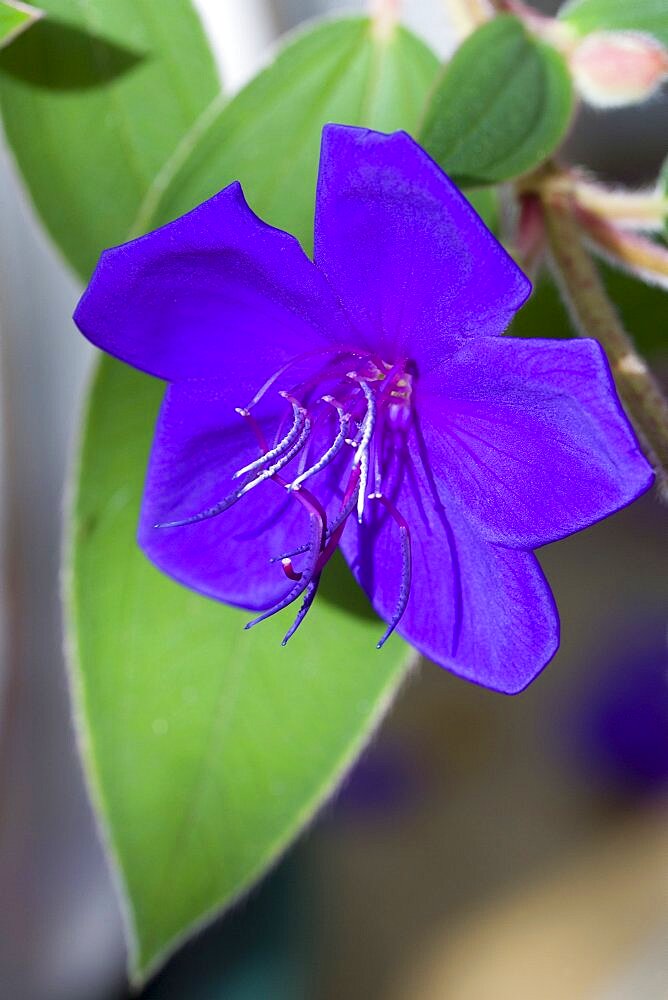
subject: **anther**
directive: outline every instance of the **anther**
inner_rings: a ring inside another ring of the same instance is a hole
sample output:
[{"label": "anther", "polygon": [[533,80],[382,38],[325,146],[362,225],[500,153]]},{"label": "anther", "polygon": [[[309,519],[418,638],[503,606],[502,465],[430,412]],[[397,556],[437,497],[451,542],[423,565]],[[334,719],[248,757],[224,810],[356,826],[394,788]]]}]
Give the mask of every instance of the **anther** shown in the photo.
[{"label": "anther", "polygon": [[322,396],[323,401],[333,406],[337,411],[339,418],[339,430],[330,448],[323,454],[319,460],[299,475],[288,487],[290,491],[298,489],[302,482],[321,471],[334,459],[346,442],[346,436],[351,417],[344,409],[342,405],[331,396]]},{"label": "anther", "polygon": [[250,621],[245,625],[245,629],[249,629],[272,616],[287,607],[304,592],[314,575],[317,560],[321,547],[324,531],[324,525],[323,518],[315,511],[309,515],[311,535],[309,542],[309,556],[300,580],[295,585],[277,604]]},{"label": "anther", "polygon": [[369,495],[368,499],[380,501],[389,513],[398,526],[400,535],[400,541],[402,560],[402,570],[399,595],[393,614],[382,637],[377,644],[378,649],[382,648],[393,632],[401,619],[406,609],[410,595],[412,568],[412,556],[409,526],[406,521],[391,501],[380,492],[374,492]]},{"label": "anther", "polygon": [[286,452],[272,465],[262,470],[258,476],[250,482],[243,486],[239,494],[239,498],[261,483],[273,477],[285,467],[301,450],[310,433],[311,425],[310,419],[306,417],[299,436],[293,446]]},{"label": "anther", "polygon": [[285,646],[300,626],[311,606],[312,605],[317,592],[320,580],[320,573],[309,582],[306,589],[302,604],[293,623],[286,633],[281,643],[282,646]]},{"label": "anther", "polygon": [[[244,467],[236,471],[232,478],[236,479],[267,464],[282,455],[293,443],[303,428],[306,418],[306,410],[295,400],[289,399],[293,409],[293,424],[289,431],[275,447]],[[241,410],[237,409],[238,413],[243,416],[248,415]],[[278,393],[286,398],[288,394]]]}]

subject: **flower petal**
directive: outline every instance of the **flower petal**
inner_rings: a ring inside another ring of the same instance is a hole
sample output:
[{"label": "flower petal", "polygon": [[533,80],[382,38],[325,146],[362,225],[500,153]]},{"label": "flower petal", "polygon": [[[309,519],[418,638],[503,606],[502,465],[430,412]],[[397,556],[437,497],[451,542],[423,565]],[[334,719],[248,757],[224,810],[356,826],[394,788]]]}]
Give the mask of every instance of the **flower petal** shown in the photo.
[{"label": "flower petal", "polygon": [[[294,587],[283,572],[280,562],[270,561],[310,541],[309,514],[296,496],[289,496],[276,482],[268,480],[253,488],[235,504],[217,516],[178,528],[154,526],[190,517],[217,504],[245,481],[232,475],[261,454],[259,444],[249,422],[233,410],[239,392],[243,397],[249,393],[249,385],[232,385],[230,380],[179,382],[168,387],[156,431],[145,487],[139,530],[139,545],[157,566],[183,584],[203,594],[245,608],[260,610],[270,607]],[[276,397],[257,408],[258,420],[263,428],[290,427],[289,405]],[[303,554],[294,558],[297,571],[305,558]]]},{"label": "flower petal", "polygon": [[439,400],[428,397],[420,400],[421,424],[435,477],[447,492],[458,498],[489,539],[506,545],[534,548],[584,528],[632,502],[650,486],[654,477],[623,411],[602,348],[593,340],[552,341],[495,338],[465,345],[451,360],[441,381]]},{"label": "flower petal", "polygon": [[[411,528],[412,582],[409,603],[396,630],[417,649],[443,667],[471,681],[509,695],[523,690],[552,658],[559,644],[559,625],[555,604],[540,566],[532,553],[494,545],[483,538],[453,501],[441,493],[423,463],[424,449],[415,437],[408,444],[417,462],[408,467],[393,502]],[[381,505],[370,503],[364,525],[349,524],[344,535],[342,549],[357,579],[367,593],[375,610],[386,620],[390,620],[396,606],[401,577],[401,558],[397,526]]]},{"label": "flower petal", "polygon": [[476,214],[468,202],[430,157],[404,132],[387,135],[358,128],[329,125],[324,128],[316,202],[315,261],[339,296],[368,347],[392,363],[406,357],[416,362],[422,377],[439,368],[464,337],[500,334],[530,293],[530,283]]},{"label": "flower petal", "polygon": [[293,237],[262,222],[247,206],[240,184],[234,183],[183,217],[139,239],[104,252],[75,313],[75,321],[86,337],[103,350],[142,370],[168,380],[202,377],[243,369],[252,359],[258,385],[291,356],[327,346],[335,336],[344,339],[348,330],[334,294]]}]

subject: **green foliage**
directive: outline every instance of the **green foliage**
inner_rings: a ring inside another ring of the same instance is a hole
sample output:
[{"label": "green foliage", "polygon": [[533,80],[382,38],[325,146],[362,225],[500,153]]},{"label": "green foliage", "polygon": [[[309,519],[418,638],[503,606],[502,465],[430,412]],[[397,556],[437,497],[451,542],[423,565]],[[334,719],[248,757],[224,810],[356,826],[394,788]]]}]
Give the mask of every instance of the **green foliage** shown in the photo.
[{"label": "green foliage", "polygon": [[199,137],[185,158],[177,157],[172,176],[159,178],[158,190],[150,193],[138,226],[138,232],[176,217],[238,178],[252,207],[275,225],[296,235],[307,249],[312,246],[312,219],[321,127],[327,122],[367,125],[388,132],[402,127],[412,131],[438,69],[436,57],[411,34],[400,27],[389,40],[375,40],[369,19],[351,18],[325,22],[300,36],[282,51],[277,60],[228,104]]},{"label": "green foliage", "polygon": [[41,17],[41,11],[26,4],[12,0],[0,0],[0,49],[5,47],[16,38],[32,24]]},{"label": "green foliage", "polygon": [[564,137],[574,107],[570,76],[563,59],[555,50],[534,38],[514,16],[501,16],[487,23],[467,39],[446,67],[431,97],[419,135],[420,141],[448,174],[461,185],[494,183],[510,179],[530,171],[551,155]]},{"label": "green foliage", "polygon": [[76,645],[73,667],[80,700],[83,743],[98,806],[107,820],[132,907],[137,942],[136,967],[144,971],[184,930],[239,894],[272,863],[335,785],[379,718],[403,672],[407,648],[396,638],[383,655],[373,648],[384,627],[371,613],[341,561],[324,578],[324,592],[307,623],[284,650],[279,644],[295,609],[248,633],[242,628],[250,615],[192,594],[160,573],[136,550],[135,531],[152,428],[162,393],[162,384],[110,359],[104,359],[93,389],[82,452],[80,484],[74,511],[71,623]]},{"label": "green foliage", "polygon": [[[230,902],[260,876],[310,818],[341,777],[375,726],[405,669],[410,650],[397,638],[381,653],[374,646],[383,629],[351,582],[342,560],[329,568],[310,618],[285,649],[279,648],[287,617],[244,633],[246,615],[183,589],[153,568],[135,546],[135,528],[147,455],[162,385],[111,360],[104,360],[90,399],[74,506],[69,600],[74,648],[73,676],[78,698],[85,760],[127,892],[136,951],[132,961],[138,977],[155,964],[188,929]],[[143,214],[146,226],[183,212],[237,176],[244,182],[252,207],[272,224],[286,226],[309,243],[320,131],[324,121],[362,122],[376,128],[414,127],[436,67],[434,56],[403,30],[388,41],[376,40],[369,21],[357,19],[320,25],[296,41],[206,128],[189,137],[152,192],[155,211]]]},{"label": "green foliage", "polygon": [[125,240],[149,185],[179,141],[218,92],[218,84],[208,46],[188,0],[171,0],[164,4],[151,0],[44,0],[45,16],[0,55],[0,104],[5,130],[36,206],[54,240],[80,275],[88,277],[102,248]]},{"label": "green foliage", "polygon": [[[646,284],[632,276],[601,262],[597,262],[609,296],[619,311],[624,325],[631,335],[641,354],[655,358],[666,357],[668,352],[664,326],[656,319],[665,313],[665,290]],[[517,314],[509,331],[510,335],[519,337],[562,338],[575,337],[576,333],[555,285],[546,274],[539,282],[527,304]]]},{"label": "green foliage", "polygon": [[104,359],[93,389],[83,445],[72,541],[71,626],[76,643],[73,660],[85,755],[99,811],[105,816],[129,897],[136,940],[135,969],[143,972],[190,926],[239,894],[275,860],[332,789],[364,743],[403,673],[407,648],[396,638],[383,654],[373,648],[384,626],[369,613],[364,596],[352,586],[342,561],[325,574],[323,591],[308,621],[284,650],[279,644],[295,609],[247,633],[242,628],[249,615],[190,593],[156,570],[136,549],[135,533],[145,467],[162,384],[110,359]]},{"label": "green foliage", "polygon": [[664,45],[668,45],[668,3],[664,0],[572,0],[559,11],[559,17],[581,34],[602,30],[630,30],[648,33],[660,40]]}]

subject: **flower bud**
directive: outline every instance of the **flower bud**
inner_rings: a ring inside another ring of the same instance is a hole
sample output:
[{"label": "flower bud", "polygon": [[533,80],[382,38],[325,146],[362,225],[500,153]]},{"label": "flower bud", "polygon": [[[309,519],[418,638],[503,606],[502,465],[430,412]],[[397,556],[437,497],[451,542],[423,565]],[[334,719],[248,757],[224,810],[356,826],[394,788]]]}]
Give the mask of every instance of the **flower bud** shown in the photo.
[{"label": "flower bud", "polygon": [[632,32],[611,32],[601,31],[587,35],[572,52],[570,61],[576,84],[583,98],[592,106],[604,108],[619,107],[644,101],[656,91],[668,74],[668,51],[659,41],[648,35]]}]

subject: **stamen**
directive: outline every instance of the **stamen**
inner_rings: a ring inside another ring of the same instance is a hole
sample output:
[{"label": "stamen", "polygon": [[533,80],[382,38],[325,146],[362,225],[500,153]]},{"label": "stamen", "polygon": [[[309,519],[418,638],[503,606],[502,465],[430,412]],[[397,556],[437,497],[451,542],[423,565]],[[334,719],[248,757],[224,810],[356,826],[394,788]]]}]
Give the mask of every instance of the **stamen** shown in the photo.
[{"label": "stamen", "polygon": [[339,513],[331,523],[324,548],[318,559],[315,571],[320,572],[329,560],[338,546],[345,524],[355,505],[360,487],[360,474],[359,467],[353,467]]},{"label": "stamen", "polygon": [[[275,478],[279,484],[287,489],[287,484],[277,474],[283,466],[291,460],[302,445],[310,430],[310,423],[307,418],[299,440],[292,450],[277,463],[254,480],[243,485],[212,506],[185,518],[167,522],[153,524],[156,529],[183,527],[216,517],[228,510],[244,495],[253,487],[266,479]],[[247,419],[257,439],[260,449],[266,451],[266,442],[261,428],[247,408],[236,408],[235,412]]]},{"label": "stamen", "polygon": [[231,508],[241,498],[241,488],[214,505],[189,517],[169,522],[155,523],[154,528],[159,529],[180,527],[194,524],[215,517]]},{"label": "stamen", "polygon": [[287,559],[290,559],[295,556],[306,552],[310,550],[310,543],[307,543],[288,553],[285,553],[280,556],[270,557],[270,563],[273,564],[277,562],[283,562]]},{"label": "stamen", "polygon": [[290,447],[302,429],[306,418],[306,411],[302,405],[286,393],[278,393],[291,403],[293,410],[293,424],[289,431],[275,447],[244,467],[235,472],[232,478],[236,479],[262,466],[280,456],[286,449]]},{"label": "stamen", "polygon": [[399,596],[396,607],[385,632],[378,643],[376,648],[381,649],[395,629],[405,612],[410,594],[412,569],[412,557],[409,526],[406,521],[391,501],[380,492],[376,492],[369,495],[369,500],[379,500],[388,511],[399,527],[402,561],[402,571]]},{"label": "stamen", "polygon": [[303,578],[303,573],[295,570],[293,566],[291,558],[286,557],[281,560],[283,570],[287,578],[295,581],[299,581]]},{"label": "stamen", "polygon": [[366,398],[367,408],[361,427],[361,435],[352,464],[360,467],[360,488],[357,498],[357,508],[358,522],[362,523],[365,504],[369,467],[369,458],[368,454],[369,446],[374,430],[376,419],[376,404],[374,395],[368,383],[354,372],[349,372],[346,376],[359,384]]},{"label": "stamen", "polygon": [[293,358],[282,366],[270,376],[247,405],[246,410],[249,411],[261,400],[266,393],[285,372],[295,365],[311,357],[317,357],[329,354],[335,354],[335,357],[343,357],[347,354],[353,354],[353,352],[336,353],[330,348],[305,353]]},{"label": "stamen", "polygon": [[235,411],[246,420],[255,436],[262,454],[266,454],[268,447],[263,431],[255,417],[250,412],[249,408],[235,408]]},{"label": "stamen", "polygon": [[369,385],[364,380],[357,378],[352,372],[349,377],[354,377],[362,389],[367,401],[367,410],[362,425],[362,435],[354,457],[354,464],[359,464],[363,455],[367,450],[374,430],[376,413],[376,407],[374,395]]},{"label": "stamen", "polygon": [[239,499],[252,489],[261,483],[273,477],[282,469],[299,453],[310,433],[311,426],[311,422],[307,415],[304,421],[303,427],[295,444],[272,465],[265,469],[254,479],[242,487],[239,493]]},{"label": "stamen", "polygon": [[281,645],[285,646],[300,626],[311,606],[312,605],[317,592],[320,580],[320,573],[308,583],[302,604],[293,623],[282,640]]},{"label": "stamen", "polygon": [[339,416],[339,430],[334,441],[328,450],[322,455],[320,459],[305,471],[300,474],[287,488],[291,491],[297,489],[302,482],[324,469],[336,456],[346,442],[346,437],[351,415],[344,410],[343,406],[330,395],[321,397],[323,401],[335,407]]},{"label": "stamen", "polygon": [[360,469],[360,484],[359,491],[357,495],[357,510],[358,522],[362,524],[365,504],[369,467],[368,452],[366,451],[361,454]]},{"label": "stamen", "polygon": [[275,605],[246,624],[244,629],[249,629],[272,616],[287,607],[304,592],[314,575],[317,560],[321,547],[324,531],[324,525],[323,518],[314,510],[309,514],[310,526],[309,556],[301,578],[289,592]]}]

